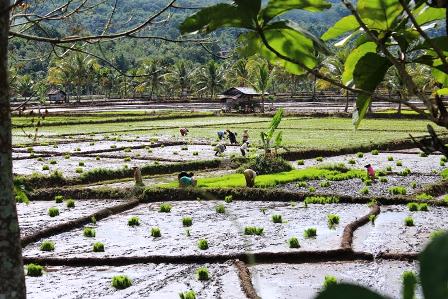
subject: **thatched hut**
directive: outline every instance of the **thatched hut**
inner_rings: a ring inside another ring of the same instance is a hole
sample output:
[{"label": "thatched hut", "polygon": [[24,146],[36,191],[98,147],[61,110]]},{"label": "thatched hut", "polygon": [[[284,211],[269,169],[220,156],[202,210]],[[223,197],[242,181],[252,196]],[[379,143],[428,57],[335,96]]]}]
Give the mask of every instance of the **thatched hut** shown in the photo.
[{"label": "thatched hut", "polygon": [[261,110],[261,106],[259,101],[254,98],[262,95],[254,89],[249,87],[232,87],[224,92],[220,97],[223,104],[223,108],[226,112],[230,112],[234,110],[247,113],[254,112],[257,110]]},{"label": "thatched hut", "polygon": [[47,94],[48,98],[50,102],[61,103],[68,102],[68,98],[66,92],[62,91],[64,90],[56,89],[51,89]]}]

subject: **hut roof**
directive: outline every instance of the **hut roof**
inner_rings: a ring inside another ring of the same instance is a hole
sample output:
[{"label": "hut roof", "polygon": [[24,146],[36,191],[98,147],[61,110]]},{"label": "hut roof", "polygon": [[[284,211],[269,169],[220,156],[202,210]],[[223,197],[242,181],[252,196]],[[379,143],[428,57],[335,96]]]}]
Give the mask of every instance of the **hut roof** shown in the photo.
[{"label": "hut roof", "polygon": [[231,96],[231,97],[239,95],[243,95],[258,96],[262,94],[258,92],[254,89],[250,87],[232,87],[224,92],[222,95],[225,96]]}]

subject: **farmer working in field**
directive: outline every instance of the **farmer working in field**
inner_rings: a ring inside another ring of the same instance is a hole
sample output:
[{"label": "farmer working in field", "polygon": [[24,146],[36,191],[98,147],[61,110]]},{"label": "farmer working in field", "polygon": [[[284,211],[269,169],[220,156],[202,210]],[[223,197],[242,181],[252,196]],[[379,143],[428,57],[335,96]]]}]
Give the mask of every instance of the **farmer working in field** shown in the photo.
[{"label": "farmer working in field", "polygon": [[237,144],[236,136],[237,134],[233,132],[231,132],[228,128],[226,131],[228,135],[229,140],[231,144]]},{"label": "farmer working in field", "polygon": [[246,186],[249,187],[254,187],[255,183],[255,179],[257,174],[256,173],[254,170],[250,169],[247,169],[243,172],[245,177],[246,182]]},{"label": "farmer working in field", "polygon": [[248,142],[249,138],[248,130],[246,129],[243,131],[242,140],[243,143]]},{"label": "farmer working in field", "polygon": [[248,143],[247,141],[243,143],[240,148],[241,153],[243,157],[245,157],[248,150],[249,145],[249,141]]},{"label": "farmer working in field", "polygon": [[367,174],[368,178],[372,179],[370,180],[375,180],[375,172],[372,166],[370,165],[372,164],[369,164],[364,167],[367,169]]},{"label": "farmer working in field", "polygon": [[182,172],[178,175],[179,187],[183,188],[190,187],[195,187],[197,183],[197,181],[193,178],[194,174],[195,173],[189,172],[191,173]]},{"label": "farmer working in field", "polygon": [[223,140],[224,136],[225,138],[226,132],[224,131],[218,131],[217,133],[219,140]]},{"label": "farmer working in field", "polygon": [[187,136],[189,132],[190,131],[186,128],[180,128],[180,132],[181,136]]},{"label": "farmer working in field", "polygon": [[226,145],[222,142],[221,142],[215,147],[214,151],[215,149],[215,156],[218,156],[220,154],[224,153],[224,152],[226,149]]}]

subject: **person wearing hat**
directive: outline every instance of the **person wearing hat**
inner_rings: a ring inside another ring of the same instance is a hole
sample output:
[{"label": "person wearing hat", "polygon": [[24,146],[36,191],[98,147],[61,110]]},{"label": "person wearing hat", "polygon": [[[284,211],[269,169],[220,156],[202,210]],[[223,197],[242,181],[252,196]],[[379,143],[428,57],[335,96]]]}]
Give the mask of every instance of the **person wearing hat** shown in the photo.
[{"label": "person wearing hat", "polygon": [[132,168],[134,172],[134,178],[136,187],[137,186],[141,186],[145,185],[143,183],[141,171],[139,167],[137,166],[133,166]]},{"label": "person wearing hat", "polygon": [[246,141],[241,145],[240,149],[242,156],[245,157],[248,150],[249,144],[249,143],[250,142]]},{"label": "person wearing hat", "polygon": [[243,143],[248,142],[249,138],[248,129],[244,129],[242,136],[242,141]]},{"label": "person wearing hat", "polygon": [[243,173],[245,177],[246,182],[246,186],[249,187],[254,187],[255,183],[255,179],[257,175],[255,171],[251,169],[245,169]]}]

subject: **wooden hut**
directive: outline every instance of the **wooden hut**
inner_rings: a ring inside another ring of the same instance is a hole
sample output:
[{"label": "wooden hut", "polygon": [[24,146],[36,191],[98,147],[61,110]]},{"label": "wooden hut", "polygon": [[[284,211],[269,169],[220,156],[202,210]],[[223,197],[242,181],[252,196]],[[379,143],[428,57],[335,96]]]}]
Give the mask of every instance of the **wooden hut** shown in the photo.
[{"label": "wooden hut", "polygon": [[234,110],[247,113],[254,112],[257,110],[261,110],[261,106],[259,101],[254,98],[262,95],[252,88],[248,87],[234,87],[225,91],[221,96],[221,101],[223,104],[223,108],[226,112],[230,112]]},{"label": "wooden hut", "polygon": [[48,98],[50,102],[61,103],[68,102],[67,94],[63,90],[57,89],[51,89],[47,94]]}]

